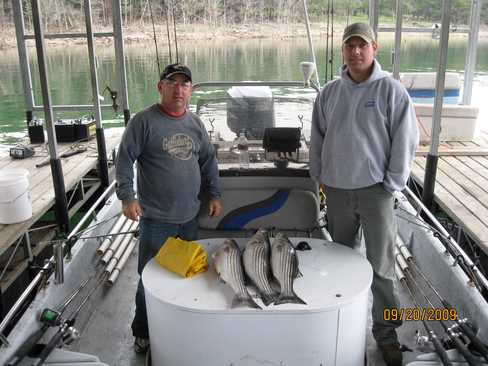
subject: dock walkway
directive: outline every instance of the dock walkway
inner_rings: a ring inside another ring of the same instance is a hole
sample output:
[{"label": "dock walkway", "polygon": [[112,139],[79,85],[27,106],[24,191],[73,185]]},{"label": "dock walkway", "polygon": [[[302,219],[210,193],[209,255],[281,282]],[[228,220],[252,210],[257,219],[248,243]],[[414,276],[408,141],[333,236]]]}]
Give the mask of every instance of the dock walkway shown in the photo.
[{"label": "dock walkway", "polygon": [[[441,142],[439,150],[439,157],[434,196],[435,201],[480,247],[488,255],[488,133],[482,131],[472,142]],[[417,156],[413,165],[412,176],[417,183],[423,186],[428,146],[420,146],[417,152]]]},{"label": "dock walkway", "polygon": [[[29,170],[30,191],[33,213],[32,218],[21,223],[4,225],[0,224],[0,256],[9,249],[21,237],[47,212],[55,205],[55,197],[50,164],[39,167],[35,166],[48,160],[49,156],[47,146],[43,145],[29,145],[35,149],[35,156],[23,159],[13,159],[5,153],[0,156],[0,169],[21,168]],[[61,159],[66,192],[75,188],[89,172],[97,167],[97,150],[96,139],[92,138],[91,140],[74,145],[69,143],[58,143],[59,155],[79,147],[86,147],[87,151]],[[105,130],[107,152],[109,160],[112,150],[118,145],[123,130],[117,128]],[[98,187],[99,183],[91,186],[86,195],[92,194]],[[70,214],[77,210],[70,209]]]}]

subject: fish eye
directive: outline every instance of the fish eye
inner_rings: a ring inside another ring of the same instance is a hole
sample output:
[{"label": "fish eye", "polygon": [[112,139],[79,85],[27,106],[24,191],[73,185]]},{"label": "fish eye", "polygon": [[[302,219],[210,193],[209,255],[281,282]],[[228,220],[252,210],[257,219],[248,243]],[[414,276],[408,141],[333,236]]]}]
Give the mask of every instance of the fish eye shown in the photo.
[{"label": "fish eye", "polygon": [[297,250],[303,251],[307,250],[311,250],[311,248],[309,244],[305,241],[302,241],[298,243],[295,248]]}]

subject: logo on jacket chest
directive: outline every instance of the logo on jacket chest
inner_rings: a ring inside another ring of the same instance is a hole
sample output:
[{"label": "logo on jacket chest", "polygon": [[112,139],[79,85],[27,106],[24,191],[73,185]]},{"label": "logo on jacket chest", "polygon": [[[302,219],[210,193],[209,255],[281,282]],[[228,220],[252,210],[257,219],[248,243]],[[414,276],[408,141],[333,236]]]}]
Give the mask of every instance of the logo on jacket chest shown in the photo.
[{"label": "logo on jacket chest", "polygon": [[376,105],[376,101],[374,100],[368,100],[370,101],[366,101],[364,105],[365,108],[374,108]]},{"label": "logo on jacket chest", "polygon": [[182,133],[173,135],[169,138],[165,137],[162,144],[163,151],[165,151],[172,157],[176,159],[183,160],[187,160],[191,158],[194,144],[193,140],[187,135]]}]

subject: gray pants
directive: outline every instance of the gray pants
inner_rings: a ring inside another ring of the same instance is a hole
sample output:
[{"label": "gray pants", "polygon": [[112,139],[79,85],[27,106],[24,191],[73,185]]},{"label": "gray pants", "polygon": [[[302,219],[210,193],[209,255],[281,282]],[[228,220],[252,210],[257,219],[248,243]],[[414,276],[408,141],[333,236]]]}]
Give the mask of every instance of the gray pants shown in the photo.
[{"label": "gray pants", "polygon": [[394,246],[397,230],[394,209],[394,196],[385,190],[381,183],[372,186],[353,190],[346,190],[329,187],[325,188],[327,208],[328,229],[334,241],[352,248],[359,246],[358,234],[360,226],[364,234],[367,258],[371,264],[374,272],[372,286],[373,301],[372,312],[373,325],[372,331],[378,345],[384,345],[398,342],[395,329],[401,325],[401,321],[384,321],[384,309],[398,308],[399,304],[394,289]]}]

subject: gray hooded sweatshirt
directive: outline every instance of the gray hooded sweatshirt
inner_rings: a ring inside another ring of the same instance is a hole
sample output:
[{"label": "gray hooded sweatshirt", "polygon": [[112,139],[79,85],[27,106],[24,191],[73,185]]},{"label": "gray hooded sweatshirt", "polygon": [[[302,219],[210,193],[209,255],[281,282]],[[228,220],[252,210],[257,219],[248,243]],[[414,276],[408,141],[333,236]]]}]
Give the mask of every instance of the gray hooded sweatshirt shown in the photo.
[{"label": "gray hooded sweatshirt", "polygon": [[214,149],[202,122],[196,115],[188,111],[181,117],[176,118],[167,115],[160,110],[157,103],[134,115],[127,125],[119,147],[116,167],[117,195],[120,200],[127,202],[136,199],[133,184],[134,173],[133,166],[137,160],[137,185],[138,197],[143,213],[143,217],[160,220],[164,222],[178,224],[188,222],[196,216],[200,207],[199,194],[202,184],[212,197],[219,197],[218,175],[219,175]]},{"label": "gray hooded sweatshirt", "polygon": [[310,174],[313,179],[328,186],[341,189],[357,189],[381,183],[386,190],[392,192],[404,189],[410,173],[410,169],[419,140],[419,134],[413,104],[404,86],[381,69],[380,64],[375,60],[372,74],[365,82],[357,83],[351,79],[347,73],[347,66],[343,66],[341,78],[328,83],[318,95],[313,108],[310,156]]}]

